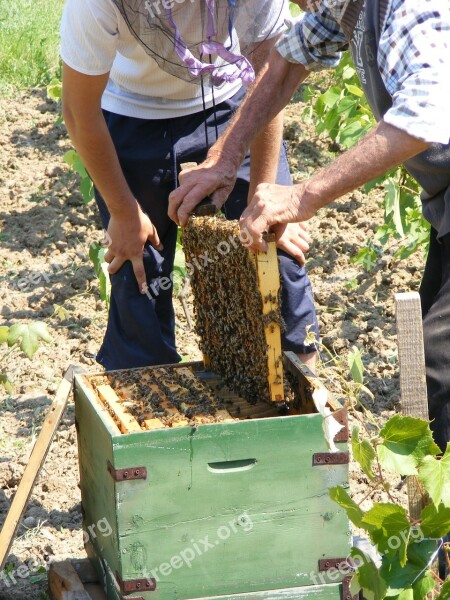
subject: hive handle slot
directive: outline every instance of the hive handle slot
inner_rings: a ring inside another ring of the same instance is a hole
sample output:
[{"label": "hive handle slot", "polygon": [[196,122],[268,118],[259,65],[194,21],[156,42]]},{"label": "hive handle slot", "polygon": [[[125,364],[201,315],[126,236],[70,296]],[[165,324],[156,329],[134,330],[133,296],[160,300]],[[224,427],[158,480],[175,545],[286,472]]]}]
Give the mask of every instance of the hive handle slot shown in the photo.
[{"label": "hive handle slot", "polygon": [[257,463],[257,459],[243,459],[241,460],[235,460],[229,461],[208,463],[208,470],[213,473],[217,473],[222,474],[226,473],[247,471],[253,468]]}]

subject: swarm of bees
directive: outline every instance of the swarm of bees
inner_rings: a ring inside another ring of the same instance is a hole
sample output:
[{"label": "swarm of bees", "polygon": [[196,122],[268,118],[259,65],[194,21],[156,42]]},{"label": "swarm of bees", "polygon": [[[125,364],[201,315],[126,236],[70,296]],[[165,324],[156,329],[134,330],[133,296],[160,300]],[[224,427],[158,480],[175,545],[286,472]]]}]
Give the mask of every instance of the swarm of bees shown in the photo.
[{"label": "swarm of bees", "polygon": [[282,323],[279,309],[269,316],[263,317],[263,299],[259,290],[256,267],[253,257],[240,242],[238,222],[216,217],[192,217],[183,233],[183,243],[194,296],[194,307],[196,319],[196,330],[201,340],[200,345],[208,367],[214,372],[219,374],[230,388],[253,404],[258,400],[269,400],[267,354],[267,345],[264,328],[267,320]]}]

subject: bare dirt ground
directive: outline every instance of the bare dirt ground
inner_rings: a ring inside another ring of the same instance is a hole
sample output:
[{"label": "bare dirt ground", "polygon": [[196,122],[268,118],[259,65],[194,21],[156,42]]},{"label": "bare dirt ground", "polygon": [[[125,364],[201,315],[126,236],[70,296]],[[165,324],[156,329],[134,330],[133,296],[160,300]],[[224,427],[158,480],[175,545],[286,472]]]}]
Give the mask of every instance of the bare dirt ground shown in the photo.
[{"label": "bare dirt ground", "polygon": [[[32,361],[17,354],[10,356],[6,366],[16,385],[14,394],[0,393],[0,523],[4,519],[33,445],[63,372],[70,363],[80,364],[94,373],[99,370],[86,353],[96,354],[106,323],[105,305],[98,299],[97,281],[87,255],[89,242],[102,238],[99,221],[93,207],[84,205],[77,187],[77,180],[62,161],[62,155],[71,148],[63,125],[58,123],[58,107],[40,91],[33,91],[13,100],[1,99],[0,116],[0,326],[40,319],[46,321],[52,336],[52,342],[41,347]],[[420,281],[423,258],[417,255],[402,263],[392,263],[389,255],[381,257],[374,273],[368,274],[348,261],[365,244],[382,218],[378,190],[368,197],[357,191],[332,205],[311,221],[310,233],[314,240],[307,264],[315,295],[323,342],[343,357],[354,344],[363,352],[368,386],[376,398],[373,410],[383,420],[396,409],[399,399],[398,371],[393,300],[395,292],[417,290]],[[18,533],[7,568],[16,578],[0,579],[0,600],[46,598],[45,567],[50,560],[83,556],[74,407],[71,403],[58,431]],[[315,140],[313,128],[300,122],[301,105],[295,104],[288,109],[286,130],[293,173],[299,181],[330,159],[327,141]],[[185,357],[199,359],[195,335],[187,329],[183,312],[177,304],[179,350]],[[366,483],[356,470],[352,477],[352,489],[357,498],[364,495]],[[21,565],[28,565],[31,559],[35,562],[19,576],[17,569]]]}]

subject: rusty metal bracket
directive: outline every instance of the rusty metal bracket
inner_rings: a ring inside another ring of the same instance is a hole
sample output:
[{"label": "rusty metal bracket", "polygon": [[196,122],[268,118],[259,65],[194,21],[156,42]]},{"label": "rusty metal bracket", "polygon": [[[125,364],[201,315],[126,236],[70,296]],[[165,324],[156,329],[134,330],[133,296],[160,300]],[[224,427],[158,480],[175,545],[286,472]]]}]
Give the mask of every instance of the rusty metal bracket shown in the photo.
[{"label": "rusty metal bracket", "polygon": [[347,409],[343,409],[334,412],[333,415],[334,419],[340,424],[344,427],[336,434],[334,438],[334,442],[347,442],[349,439],[348,414]]},{"label": "rusty metal bracket", "polygon": [[[332,569],[346,569],[346,572],[353,572],[354,566],[350,558],[331,558],[319,559],[319,572],[325,572]],[[342,600],[364,600],[361,592],[353,596],[351,594],[350,586],[352,575],[347,575],[343,578],[342,583],[341,596]]]},{"label": "rusty metal bracket", "polygon": [[107,469],[110,474],[115,481],[118,482],[133,480],[147,480],[147,468],[142,466],[138,467],[133,467],[122,469],[115,469],[108,459],[107,465]]},{"label": "rusty metal bracket", "polygon": [[[153,578],[146,578],[142,579],[130,580],[123,581],[118,573],[116,571],[116,580],[118,585],[121,592],[126,595],[137,591],[140,592],[147,592],[156,590],[156,580]],[[133,598],[133,600],[140,600],[137,598]]]},{"label": "rusty metal bracket", "polygon": [[313,466],[339,465],[349,464],[350,460],[349,452],[339,452],[335,453],[317,453],[313,454]]},{"label": "rusty metal bracket", "polygon": [[350,586],[352,576],[350,575],[343,578],[342,583],[342,600],[363,600],[362,592],[361,591],[355,595],[352,596]]}]

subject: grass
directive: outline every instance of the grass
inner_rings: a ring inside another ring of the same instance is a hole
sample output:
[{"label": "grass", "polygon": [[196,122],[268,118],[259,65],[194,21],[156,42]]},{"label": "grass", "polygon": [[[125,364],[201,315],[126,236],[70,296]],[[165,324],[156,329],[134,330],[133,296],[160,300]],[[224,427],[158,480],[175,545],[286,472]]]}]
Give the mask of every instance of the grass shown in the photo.
[{"label": "grass", "polygon": [[0,94],[11,95],[23,88],[47,85],[53,77],[57,76],[60,70],[58,53],[59,45],[59,24],[61,17],[64,0],[6,0],[0,0]]}]

